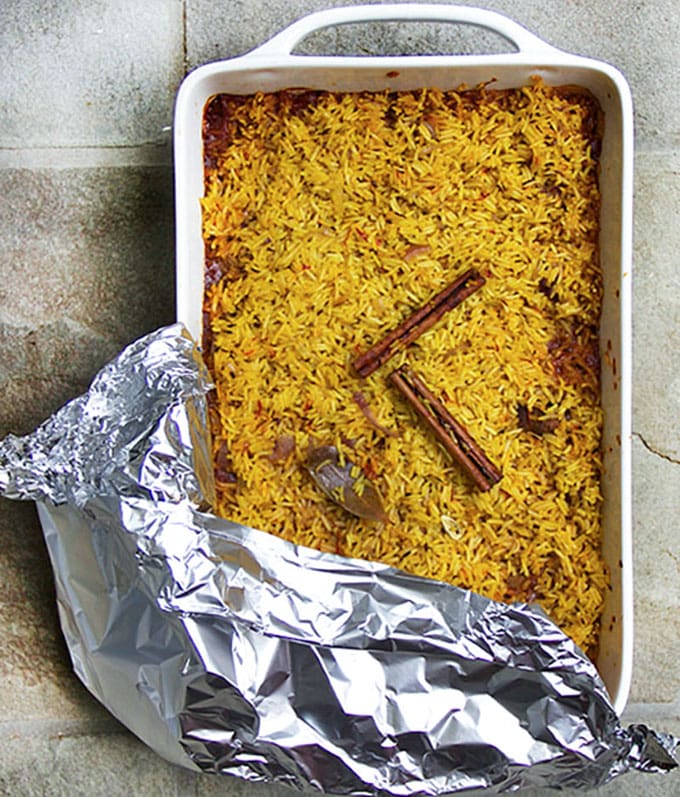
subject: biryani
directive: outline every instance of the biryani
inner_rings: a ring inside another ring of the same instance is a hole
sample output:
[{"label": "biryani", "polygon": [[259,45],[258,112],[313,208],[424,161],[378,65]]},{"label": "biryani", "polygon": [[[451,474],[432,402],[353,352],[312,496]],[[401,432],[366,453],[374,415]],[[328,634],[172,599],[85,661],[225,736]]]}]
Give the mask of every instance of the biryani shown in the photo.
[{"label": "biryani", "polygon": [[[204,116],[205,190],[202,206],[205,249],[204,352],[216,386],[210,401],[219,515],[319,550],[387,563],[414,574],[454,583],[500,601],[536,601],[582,648],[595,655],[608,573],[601,555],[601,428],[598,333],[602,287],[598,255],[600,110],[592,96],[578,89],[548,87],[536,81],[516,90],[471,89],[364,92],[285,91],[247,96],[217,95],[207,104]],[[481,486],[442,443],[398,384],[398,375],[415,374],[441,410],[450,413],[494,469],[494,478]],[[412,339],[400,338],[393,352],[366,374],[357,365],[362,356],[467,272],[478,276],[478,286]],[[361,517],[322,488],[310,464],[310,452],[333,452],[336,470],[356,481],[355,497],[379,499],[380,512]]]}]

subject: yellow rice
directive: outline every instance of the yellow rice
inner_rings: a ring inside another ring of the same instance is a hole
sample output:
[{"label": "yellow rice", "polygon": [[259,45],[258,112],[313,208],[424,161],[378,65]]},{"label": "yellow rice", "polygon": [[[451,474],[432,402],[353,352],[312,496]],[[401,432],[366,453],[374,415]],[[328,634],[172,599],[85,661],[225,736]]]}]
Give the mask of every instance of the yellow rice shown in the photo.
[{"label": "yellow rice", "polygon": [[[587,94],[549,88],[538,82],[514,91],[471,90],[363,93],[285,92],[239,97],[218,96],[207,109],[204,127],[206,161],[203,224],[208,276],[204,300],[206,356],[217,386],[212,415],[220,514],[303,545],[382,562],[471,589],[498,600],[536,600],[575,641],[594,656],[608,575],[600,553],[601,414],[597,344],[601,291],[598,251],[597,110]],[[385,378],[406,361],[416,369],[504,474],[499,484],[483,494],[449,458]],[[485,275],[486,285],[370,377],[359,379],[350,362],[470,266]],[[382,494],[390,522],[369,522],[349,515],[320,492],[303,466],[309,444],[332,444],[364,470]],[[517,405],[525,405],[534,416],[559,419],[555,431],[539,435],[519,427]],[[353,397],[359,390],[386,434],[370,422]]]}]

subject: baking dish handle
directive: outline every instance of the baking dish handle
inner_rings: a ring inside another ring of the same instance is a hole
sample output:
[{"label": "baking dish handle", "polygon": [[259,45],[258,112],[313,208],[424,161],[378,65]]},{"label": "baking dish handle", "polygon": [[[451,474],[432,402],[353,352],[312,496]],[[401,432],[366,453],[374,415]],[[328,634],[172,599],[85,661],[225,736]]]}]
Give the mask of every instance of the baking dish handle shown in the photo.
[{"label": "baking dish handle", "polygon": [[511,42],[519,52],[555,52],[556,48],[551,46],[519,24],[504,15],[489,10],[466,6],[429,4],[404,4],[369,5],[333,8],[309,14],[296,21],[251,52],[248,56],[291,56],[294,48],[307,36],[319,30],[339,25],[366,22],[404,21],[417,22],[426,21],[469,24],[487,29],[500,35]]}]

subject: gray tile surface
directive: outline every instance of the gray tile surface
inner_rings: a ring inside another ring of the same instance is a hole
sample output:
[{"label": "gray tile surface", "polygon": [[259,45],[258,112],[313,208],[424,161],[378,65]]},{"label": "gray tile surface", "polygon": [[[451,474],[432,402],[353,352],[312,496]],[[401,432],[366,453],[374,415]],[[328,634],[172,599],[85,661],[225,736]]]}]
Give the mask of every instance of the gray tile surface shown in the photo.
[{"label": "gray tile surface", "polygon": [[636,472],[634,487],[634,569],[637,588],[635,594],[635,671],[630,700],[635,703],[672,703],[679,699],[678,686],[680,682],[680,661],[677,654],[680,649],[680,623],[673,622],[680,611],[680,551],[674,531],[674,523],[677,516],[677,465],[647,450],[637,438],[633,447]]},{"label": "gray tile surface", "polygon": [[65,169],[0,169],[0,250],[2,254],[2,279],[0,283],[0,384],[5,400],[0,408],[0,432],[27,432],[64,402],[82,391],[99,368],[124,345],[138,336],[173,320],[174,272],[172,174],[168,166]]},{"label": "gray tile surface", "polygon": [[89,697],[72,676],[65,644],[58,627],[54,588],[49,564],[35,510],[32,505],[16,505],[0,498],[0,532],[2,543],[0,554],[0,580],[4,586],[0,612],[4,653],[0,660],[0,715],[5,723],[50,719],[80,719],[93,715],[105,716],[105,712]]},{"label": "gray tile surface", "polygon": [[[173,200],[169,133],[175,91],[186,69],[250,50],[303,13],[331,5],[314,0],[223,0],[82,0],[76,3],[6,0],[0,4],[0,334],[0,434],[29,431],[65,401],[81,392],[95,371],[126,342],[173,319]],[[643,722],[680,736],[680,624],[680,402],[680,280],[678,276],[680,168],[680,18],[674,0],[605,2],[499,0],[484,5],[508,14],[555,47],[615,63],[629,79],[636,104],[634,324],[634,510],[636,635],[633,686],[624,722]],[[286,788],[197,775],[166,764],[126,731],[93,700],[73,675],[59,629],[49,566],[34,507],[0,500],[0,624],[4,650],[0,665],[0,795],[256,795],[280,797],[291,793]],[[301,45],[301,52],[405,53],[502,50],[506,45],[490,34],[437,26],[402,24],[345,28],[317,34]],[[680,795],[680,773],[664,777],[630,775],[594,793],[604,795]]]},{"label": "gray tile surface", "polygon": [[3,256],[11,260],[0,289],[2,321],[18,325],[43,324],[65,318],[119,344],[171,318],[174,289],[172,179],[171,169],[162,167],[94,169],[5,169],[0,172],[0,216]]},{"label": "gray tile surface", "polygon": [[[191,778],[187,779],[184,773],[166,764],[159,757],[151,755],[134,737],[121,731],[104,733],[88,732],[82,733],[62,732],[56,724],[26,727],[25,735],[18,733],[0,740],[3,750],[3,762],[0,771],[0,793],[7,795],[39,795],[43,797],[61,797],[66,794],[81,797],[127,797],[137,795],[165,797],[194,794]],[[27,767],[27,743],[31,762]]]},{"label": "gray tile surface", "polygon": [[668,425],[668,419],[680,417],[680,273],[676,267],[678,259],[678,236],[676,228],[680,203],[680,146],[669,152],[642,153],[636,160],[635,225],[634,357],[636,373],[634,411],[634,426],[642,441],[651,449],[672,460],[680,460],[680,428]]},{"label": "gray tile surface", "polygon": [[4,0],[0,7],[0,70],[4,77],[0,84],[0,146],[12,148],[49,146],[53,147],[96,146],[104,147],[137,145],[160,140],[164,126],[168,125],[176,88],[183,73],[183,6],[179,0],[116,0],[80,0],[74,3],[46,2],[39,0]]}]

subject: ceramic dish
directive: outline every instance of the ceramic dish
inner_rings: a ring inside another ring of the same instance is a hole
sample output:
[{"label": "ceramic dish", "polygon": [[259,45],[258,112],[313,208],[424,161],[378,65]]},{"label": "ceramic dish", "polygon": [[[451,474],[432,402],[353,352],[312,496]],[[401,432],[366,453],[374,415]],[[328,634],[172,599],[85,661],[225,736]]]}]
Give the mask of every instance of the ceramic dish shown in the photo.
[{"label": "ceramic dish", "polygon": [[[201,337],[204,256],[200,202],[203,192],[202,116],[206,102],[217,93],[248,94],[294,88],[346,91],[408,90],[433,86],[444,90],[494,81],[494,88],[518,88],[538,75],[547,85],[583,87],[597,98],[605,116],[600,166],[601,213],[600,224],[600,256],[604,287],[600,335],[602,358],[602,402],[604,410],[603,553],[611,571],[612,588],[603,613],[600,649],[596,663],[619,714],[623,711],[628,695],[632,664],[631,443],[631,275],[633,123],[630,91],[622,74],[608,64],[560,51],[513,21],[494,12],[468,7],[439,5],[399,4],[328,9],[302,18],[253,51],[238,58],[207,64],[188,75],[178,92],[174,124],[177,272],[177,317],[199,341]],[[319,29],[350,23],[401,20],[474,25],[497,33],[513,44],[517,51],[505,54],[445,56],[437,55],[362,57],[297,55],[292,52],[302,39]]]}]

